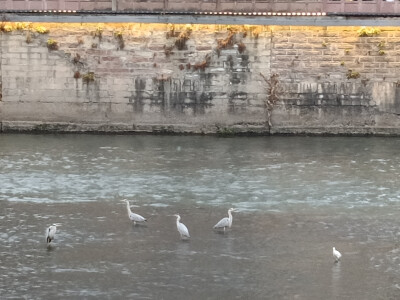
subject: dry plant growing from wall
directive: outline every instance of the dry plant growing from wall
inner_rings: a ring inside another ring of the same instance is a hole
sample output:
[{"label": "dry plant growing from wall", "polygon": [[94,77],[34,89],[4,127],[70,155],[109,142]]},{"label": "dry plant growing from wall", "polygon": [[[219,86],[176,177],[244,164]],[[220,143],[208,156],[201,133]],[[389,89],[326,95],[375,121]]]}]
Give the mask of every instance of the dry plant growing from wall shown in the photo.
[{"label": "dry plant growing from wall", "polygon": [[13,27],[9,24],[8,24],[4,21],[3,20],[0,24],[0,32],[8,33],[9,32],[13,31]]},{"label": "dry plant growing from wall", "polygon": [[50,50],[58,50],[59,48],[58,42],[56,40],[52,39],[48,39],[47,42],[47,48]]},{"label": "dry plant growing from wall", "polygon": [[93,72],[87,72],[87,73],[82,76],[81,76],[83,83],[89,84],[90,83],[95,81],[95,73]]},{"label": "dry plant growing from wall", "polygon": [[266,89],[267,93],[266,97],[264,101],[265,106],[267,114],[267,121],[270,128],[272,127],[272,120],[271,122],[272,114],[273,110],[276,104],[280,99],[280,95],[282,94],[282,88],[279,81],[279,75],[275,73],[271,74],[269,78],[264,75],[261,72],[260,74],[264,80],[267,85]]},{"label": "dry plant growing from wall", "polygon": [[125,42],[123,36],[123,32],[121,31],[116,31],[118,32],[114,32],[114,36],[117,41],[118,45],[117,49],[120,50],[124,49],[125,45]]},{"label": "dry plant growing from wall", "polygon": [[174,47],[175,47],[179,50],[184,50],[187,48],[186,43],[189,39],[192,32],[192,28],[190,25],[186,25],[185,29],[181,32],[177,32],[174,25],[169,24],[168,26],[169,30],[166,35],[166,39],[173,38],[171,37],[176,38],[173,45],[164,45],[164,49],[168,49],[165,52],[165,53],[167,57],[171,54]]},{"label": "dry plant growing from wall", "polygon": [[359,76],[361,76],[359,72],[351,70],[352,69],[349,69],[346,74],[347,79],[357,79],[361,77]]},{"label": "dry plant growing from wall", "polygon": [[92,32],[93,37],[96,38],[96,37],[100,40],[102,39],[103,31],[104,31],[103,27],[99,26],[96,27],[98,28],[94,29],[96,30]]},{"label": "dry plant growing from wall", "polygon": [[168,32],[166,34],[166,38],[168,39],[172,37],[177,37],[178,35],[175,31],[175,25],[173,24],[169,24],[167,25],[168,27]]},{"label": "dry plant growing from wall", "polygon": [[208,54],[204,57],[206,58],[202,61],[193,65],[193,69],[197,71],[197,70],[201,70],[204,71],[206,67],[208,67],[210,64],[211,60],[211,56],[212,55]]},{"label": "dry plant growing from wall", "polygon": [[43,26],[39,25],[40,26],[36,26],[34,29],[35,32],[41,34],[45,34],[49,33],[49,29]]},{"label": "dry plant growing from wall", "polygon": [[178,50],[184,50],[186,47],[186,41],[189,40],[190,34],[191,36],[192,29],[189,27],[187,27],[184,31],[180,33],[175,42],[175,46],[176,46]]},{"label": "dry plant growing from wall", "polygon": [[357,32],[359,37],[370,37],[379,35],[381,32],[382,31],[378,28],[370,27],[363,27]]},{"label": "dry plant growing from wall", "polygon": [[236,32],[232,30],[229,30],[229,33],[227,37],[226,38],[217,40],[217,44],[218,44],[216,49],[218,56],[219,56],[222,49],[226,49],[232,47],[234,44],[234,37]]}]

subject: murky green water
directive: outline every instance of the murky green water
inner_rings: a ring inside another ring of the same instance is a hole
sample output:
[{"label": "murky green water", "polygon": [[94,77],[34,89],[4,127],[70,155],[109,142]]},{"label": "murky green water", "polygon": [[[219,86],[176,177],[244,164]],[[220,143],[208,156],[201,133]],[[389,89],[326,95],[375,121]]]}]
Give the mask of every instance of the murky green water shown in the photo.
[{"label": "murky green water", "polygon": [[[239,138],[82,135],[22,135],[0,135],[0,297],[6,299],[116,299],[120,298],[143,299],[400,299],[400,138],[281,137]],[[225,233],[212,231],[213,224],[225,216],[229,207],[236,207],[232,229]],[[148,218],[147,224],[133,226],[127,216],[123,198],[130,199],[135,211]],[[174,213],[180,213],[192,236],[189,241],[181,241],[175,226]],[[46,247],[44,232],[47,226],[55,222],[62,223],[52,247]],[[332,251],[333,245],[343,253],[343,260],[337,264],[333,264]]]}]

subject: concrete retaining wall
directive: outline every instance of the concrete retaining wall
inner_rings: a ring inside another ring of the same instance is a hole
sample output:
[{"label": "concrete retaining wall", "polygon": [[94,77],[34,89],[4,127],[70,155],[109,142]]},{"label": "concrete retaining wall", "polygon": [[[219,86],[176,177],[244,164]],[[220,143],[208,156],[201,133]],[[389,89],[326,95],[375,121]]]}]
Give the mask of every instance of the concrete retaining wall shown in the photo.
[{"label": "concrete retaining wall", "polygon": [[[400,129],[400,48],[400,29],[387,27],[379,28],[338,27],[254,26],[144,24],[129,23],[115,24],[37,24],[7,23],[0,36],[1,78],[0,122],[2,132],[17,130],[126,132],[194,133],[199,134],[219,133],[224,134],[241,133],[250,134],[367,134],[400,135]],[[277,74],[278,81],[271,87],[268,82],[273,74]],[[275,95],[278,101],[273,105],[268,105],[267,100],[273,101]],[[269,127],[268,106],[272,112]],[[51,50],[51,40],[57,43]]]}]

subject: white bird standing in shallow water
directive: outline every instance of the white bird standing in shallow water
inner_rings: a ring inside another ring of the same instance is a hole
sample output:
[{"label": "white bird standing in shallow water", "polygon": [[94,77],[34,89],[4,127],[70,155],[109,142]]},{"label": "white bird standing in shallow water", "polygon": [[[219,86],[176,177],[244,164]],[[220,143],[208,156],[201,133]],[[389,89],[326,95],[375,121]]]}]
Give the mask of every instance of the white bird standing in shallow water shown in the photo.
[{"label": "white bird standing in shallow water", "polygon": [[182,223],[180,221],[181,218],[179,214],[172,215],[178,219],[176,221],[177,229],[181,237],[181,239],[186,238],[190,238],[189,232],[187,227]]},{"label": "white bird standing in shallow water", "polygon": [[47,228],[46,233],[46,241],[49,245],[54,238],[57,230],[57,226],[61,226],[61,224],[55,223]]},{"label": "white bird standing in shallow water", "polygon": [[124,199],[123,202],[126,202],[127,206],[128,215],[131,221],[133,221],[135,225],[136,223],[137,222],[146,222],[147,220],[147,219],[140,215],[132,212],[130,208],[130,205],[128,200]]},{"label": "white bird standing in shallow water", "polygon": [[339,251],[334,248],[336,247],[333,247],[333,256],[335,260],[335,262],[337,262],[341,259],[342,255]]},{"label": "white bird standing in shallow water", "polygon": [[226,217],[222,219],[213,227],[214,229],[223,228],[225,232],[226,227],[230,228],[232,225],[233,218],[231,213],[234,212],[235,212],[235,210],[234,208],[230,208],[228,211],[228,216],[230,217]]}]

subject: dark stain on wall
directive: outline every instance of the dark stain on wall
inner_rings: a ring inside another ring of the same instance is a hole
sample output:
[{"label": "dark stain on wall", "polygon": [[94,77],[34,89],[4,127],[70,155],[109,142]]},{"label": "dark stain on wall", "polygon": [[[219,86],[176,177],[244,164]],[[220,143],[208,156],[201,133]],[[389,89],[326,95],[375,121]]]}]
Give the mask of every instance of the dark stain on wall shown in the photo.
[{"label": "dark stain on wall", "polygon": [[228,94],[229,100],[229,113],[234,114],[240,113],[246,111],[248,106],[248,95],[246,92],[236,91]]},{"label": "dark stain on wall", "polygon": [[146,83],[145,79],[139,78],[135,78],[134,84],[135,86],[134,96],[129,99],[129,103],[133,103],[134,111],[139,113],[143,112],[144,93],[146,88]]},{"label": "dark stain on wall", "polygon": [[400,116],[400,86],[397,86],[396,84],[395,97],[395,102],[393,107],[393,111],[395,114],[399,114]]},{"label": "dark stain on wall", "polygon": [[250,71],[249,68],[249,55],[245,54],[241,54],[243,55],[240,55],[241,61],[240,66],[241,64],[241,67],[246,69],[247,72]]},{"label": "dark stain on wall", "polygon": [[200,80],[194,80],[186,79],[182,80],[178,79],[158,80],[154,80],[155,88],[156,92],[152,93],[151,100],[152,105],[156,105],[161,106],[164,111],[172,110],[176,113],[185,113],[186,109],[191,109],[193,114],[197,115],[205,113],[205,108],[212,106],[212,102],[213,96],[211,92],[202,91],[201,87],[205,84],[211,85],[211,76],[200,76]]}]

